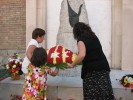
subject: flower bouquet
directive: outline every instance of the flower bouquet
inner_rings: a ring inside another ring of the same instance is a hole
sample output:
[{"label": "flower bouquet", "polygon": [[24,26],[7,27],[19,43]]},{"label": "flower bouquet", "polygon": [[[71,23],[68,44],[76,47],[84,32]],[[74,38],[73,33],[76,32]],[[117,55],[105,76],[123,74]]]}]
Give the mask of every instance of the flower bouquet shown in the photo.
[{"label": "flower bouquet", "polygon": [[60,69],[65,69],[67,66],[66,62],[67,63],[72,63],[76,58],[78,56],[71,51],[59,45],[52,47],[51,49],[47,50],[48,59],[47,62],[47,66],[52,67],[56,67]]},{"label": "flower bouquet", "polygon": [[11,58],[8,59],[9,62],[8,63],[6,66],[6,68],[11,76],[13,80],[17,80],[20,79],[20,75],[24,74],[23,73],[21,69],[22,65],[22,58],[18,57],[18,53],[14,53],[13,57],[12,55]]},{"label": "flower bouquet", "polygon": [[121,80],[120,79],[120,83],[125,87],[128,87],[133,89],[133,75],[129,75],[131,74],[123,76]]}]

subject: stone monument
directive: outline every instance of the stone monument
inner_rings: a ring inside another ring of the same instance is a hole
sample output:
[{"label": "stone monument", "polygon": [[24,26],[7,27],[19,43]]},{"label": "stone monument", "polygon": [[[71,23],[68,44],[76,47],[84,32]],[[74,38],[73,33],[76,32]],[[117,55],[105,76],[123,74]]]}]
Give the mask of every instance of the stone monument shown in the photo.
[{"label": "stone monument", "polygon": [[[57,43],[55,44],[60,45],[74,52],[75,53],[79,52],[77,50],[77,43],[75,39],[74,40],[72,31],[74,30],[72,30],[75,23],[80,22],[85,22],[87,24],[89,23],[86,9],[84,0],[63,0],[61,4],[60,17],[60,24],[57,36]],[[71,76],[75,77],[76,76],[80,76],[80,72],[81,66],[77,66],[79,67],[76,67],[72,69],[68,69],[62,70],[59,72],[59,76]]]}]

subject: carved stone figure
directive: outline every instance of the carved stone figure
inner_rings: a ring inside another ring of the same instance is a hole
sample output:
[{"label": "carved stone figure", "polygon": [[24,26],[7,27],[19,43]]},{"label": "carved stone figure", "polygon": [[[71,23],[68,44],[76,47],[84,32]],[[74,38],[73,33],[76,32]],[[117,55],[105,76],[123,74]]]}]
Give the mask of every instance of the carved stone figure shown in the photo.
[{"label": "carved stone figure", "polygon": [[69,24],[70,22],[71,27],[75,27],[74,26],[78,21],[79,23],[79,17],[81,13],[81,9],[83,5],[83,4],[80,5],[78,13],[75,12],[71,7],[68,0],[67,0],[68,10],[69,20]]}]

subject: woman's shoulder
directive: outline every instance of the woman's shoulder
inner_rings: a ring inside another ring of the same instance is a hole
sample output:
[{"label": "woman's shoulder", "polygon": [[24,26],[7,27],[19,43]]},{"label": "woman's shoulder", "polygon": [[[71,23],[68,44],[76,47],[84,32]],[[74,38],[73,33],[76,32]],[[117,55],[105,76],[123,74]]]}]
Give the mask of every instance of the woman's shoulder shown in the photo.
[{"label": "woman's shoulder", "polygon": [[88,34],[82,34],[78,39],[78,41],[85,41],[90,39]]},{"label": "woman's shoulder", "polygon": [[35,39],[31,39],[29,43],[28,42],[28,46],[33,45],[35,45],[37,48],[39,44],[38,43]]}]

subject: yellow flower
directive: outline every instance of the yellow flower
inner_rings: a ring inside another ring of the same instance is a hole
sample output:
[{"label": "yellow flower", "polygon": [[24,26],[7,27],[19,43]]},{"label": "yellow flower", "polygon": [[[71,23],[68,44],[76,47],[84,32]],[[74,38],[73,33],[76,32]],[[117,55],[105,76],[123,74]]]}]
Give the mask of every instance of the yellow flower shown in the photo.
[{"label": "yellow flower", "polygon": [[6,67],[8,70],[10,68],[8,64],[7,63]]},{"label": "yellow flower", "polygon": [[13,65],[13,68],[16,68],[16,65]]},{"label": "yellow flower", "polygon": [[128,77],[125,77],[124,80],[124,84],[125,86],[128,82]]},{"label": "yellow flower", "polygon": [[32,72],[29,72],[30,77],[32,74]]},{"label": "yellow flower", "polygon": [[76,53],[75,55],[74,53],[72,56],[72,61],[74,61],[77,57]]},{"label": "yellow flower", "polygon": [[19,62],[19,64],[22,64],[22,62]]}]

